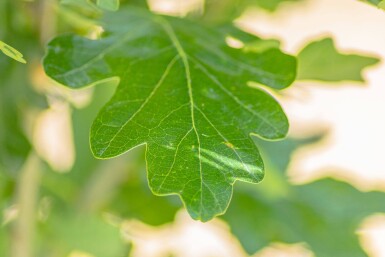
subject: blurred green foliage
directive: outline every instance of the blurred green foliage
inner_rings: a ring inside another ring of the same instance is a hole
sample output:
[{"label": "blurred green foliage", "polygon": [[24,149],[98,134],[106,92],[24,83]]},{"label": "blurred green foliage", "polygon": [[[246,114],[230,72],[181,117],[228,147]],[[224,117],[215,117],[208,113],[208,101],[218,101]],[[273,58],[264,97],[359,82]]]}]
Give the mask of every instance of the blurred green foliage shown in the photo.
[{"label": "blurred green foliage", "polygon": [[247,10],[252,7],[261,9],[272,12],[276,10],[280,7],[282,3],[288,2],[292,2],[294,3],[303,1],[305,0],[207,0],[204,7],[205,11],[203,17],[200,17],[201,21],[203,19],[205,22],[213,24],[230,23],[235,19],[239,17]]},{"label": "blurred green foliage", "polygon": [[97,0],[97,5],[102,8],[106,10],[113,11],[117,11],[119,8],[119,0]]},{"label": "blurred green foliage", "polygon": [[384,10],[385,10],[385,1],[383,0],[360,0],[374,5],[375,5],[380,8]]},{"label": "blurred green foliage", "polygon": [[[0,122],[1,126],[0,133],[0,166],[10,175],[18,170],[23,163],[31,148],[29,141],[25,133],[32,132],[26,121],[29,110],[40,109],[46,107],[46,103],[44,98],[33,90],[30,75],[31,71],[30,66],[22,65],[4,56],[0,56]],[[37,16],[29,9],[23,8],[22,2],[18,1],[2,1],[0,8],[0,16],[2,20],[0,23],[0,37],[7,42],[14,42],[15,47],[26,55],[26,59],[31,60],[32,65],[37,62],[43,53],[43,48],[39,41],[40,29],[34,22]]]},{"label": "blurred green foliage", "polygon": [[123,240],[119,229],[107,223],[105,219],[102,219],[99,215],[81,214],[76,215],[72,212],[67,213],[59,212],[51,214],[48,220],[39,228],[41,239],[41,247],[38,252],[37,256],[69,256],[70,253],[75,251],[82,252],[96,256],[105,257],[128,256],[130,245]]},{"label": "blurred green foliage", "polygon": [[364,218],[374,213],[385,212],[385,207],[382,203],[385,197],[385,192],[360,192],[352,186],[344,182],[328,178],[302,185],[291,185],[287,180],[285,173],[292,153],[299,145],[313,143],[317,137],[306,140],[297,140],[289,139],[281,142],[271,143],[257,142],[264,146],[267,173],[264,183],[258,187],[251,187],[247,185],[238,185],[234,200],[228,211],[223,217],[230,225],[233,232],[239,239],[248,253],[252,254],[273,242],[297,243],[304,242],[318,256],[358,257],[368,255],[361,249],[356,232]]},{"label": "blurred green foliage", "polygon": [[364,78],[362,76],[362,70],[379,62],[378,58],[365,56],[356,54],[343,54],[339,53],[334,44],[333,40],[330,38],[326,38],[321,40],[312,42],[303,48],[298,55],[298,70],[297,79],[302,80],[314,80],[335,82],[348,80],[351,81],[364,82]]},{"label": "blurred green foliage", "polygon": [[26,63],[25,59],[23,57],[22,53],[21,53],[17,50],[11,46],[1,41],[0,42],[0,50],[6,55],[13,59],[22,63]]},{"label": "blurred green foliage", "polygon": [[[107,213],[112,214],[117,220],[136,219],[154,226],[173,222],[175,214],[182,206],[176,197],[157,197],[150,192],[145,172],[143,148],[139,148],[113,160],[96,160],[90,152],[88,136],[90,126],[99,109],[108,100],[115,90],[115,86],[106,84],[94,90],[92,103],[83,108],[71,107],[71,115],[76,157],[75,163],[68,173],[59,173],[45,163],[36,168],[42,174],[39,186],[38,205],[32,210],[36,215],[36,227],[33,233],[33,250],[27,256],[50,257],[67,257],[73,250],[90,253],[97,257],[128,256],[131,245],[122,235],[120,224],[109,219]],[[314,143],[319,137],[306,140],[289,139],[283,142],[265,143],[257,141],[266,161],[267,172],[266,179],[258,185],[237,184],[234,193],[234,198],[227,213],[221,218],[230,225],[233,233],[240,241],[247,252],[251,254],[271,243],[279,241],[289,243],[304,242],[318,256],[367,256],[360,246],[355,232],[363,218],[373,213],[385,211],[383,206],[384,192],[361,192],[346,183],[328,178],[303,185],[291,185],[284,174],[293,152],[304,144]],[[91,7],[78,8],[67,4],[50,9],[48,1],[2,0],[0,4],[0,39],[10,44],[24,54],[27,65],[20,64],[5,56],[0,54],[0,209],[2,219],[0,223],[0,256],[15,257],[10,246],[17,247],[21,242],[14,234],[14,226],[18,219],[12,212],[19,208],[17,185],[21,182],[20,172],[27,158],[35,148],[31,142],[34,131],[34,119],[40,111],[50,107],[49,99],[62,97],[36,89],[35,75],[40,66],[40,61],[44,54],[44,45],[50,37],[63,32],[75,32],[79,34],[87,34],[94,23],[94,18],[102,14],[102,10]],[[361,69],[378,62],[374,57],[340,54],[328,38],[322,41],[310,43],[299,55],[300,69],[300,78],[333,82],[341,80],[362,81]],[[226,26],[250,6],[261,7],[271,11],[281,6],[278,1],[226,1],[207,1],[206,12],[201,18],[195,14],[190,17],[197,21]],[[278,47],[279,42],[273,40],[267,45],[262,45],[246,34],[232,34],[234,38],[241,37],[247,42],[248,51],[258,52],[262,49]],[[333,60],[336,66],[332,69],[323,66],[326,60]],[[133,3],[143,5],[145,1],[123,1],[122,5]]]},{"label": "blurred green foliage", "polygon": [[372,4],[377,5],[381,2],[383,1],[381,0],[365,0],[368,2]]}]

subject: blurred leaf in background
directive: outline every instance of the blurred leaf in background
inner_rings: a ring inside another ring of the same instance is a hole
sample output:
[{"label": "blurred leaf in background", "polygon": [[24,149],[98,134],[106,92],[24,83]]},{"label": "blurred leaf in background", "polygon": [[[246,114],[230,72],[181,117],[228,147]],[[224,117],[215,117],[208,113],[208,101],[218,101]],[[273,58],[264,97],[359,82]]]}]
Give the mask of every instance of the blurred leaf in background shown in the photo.
[{"label": "blurred leaf in background", "polygon": [[373,5],[374,5],[383,10],[385,10],[385,1],[383,0],[359,0],[361,1],[372,4]]},{"label": "blurred leaf in background", "polygon": [[157,226],[173,222],[176,213],[182,206],[181,204],[175,196],[163,197],[155,196],[148,187],[148,183],[146,175],[146,171],[143,166],[141,169],[134,171],[124,178],[121,185],[105,210],[126,219],[136,219],[153,226]]},{"label": "blurred leaf in background", "polygon": [[240,184],[234,194],[234,200],[229,209],[223,218],[230,224],[232,231],[238,238],[248,253],[252,254],[273,242],[296,243],[305,242],[310,249],[318,256],[329,256],[350,257],[367,256],[360,246],[356,232],[364,218],[376,212],[385,212],[385,207],[382,203],[385,197],[385,192],[361,192],[347,183],[328,178],[302,185],[291,185],[284,174],[293,151],[300,145],[314,141],[317,137],[309,140],[301,141],[291,139],[280,142],[272,143],[257,142],[264,145],[267,174],[263,184],[258,187],[251,187]]},{"label": "blurred leaf in background", "polygon": [[27,61],[23,58],[23,54],[19,52],[19,51],[7,44],[1,41],[0,42],[0,49],[4,54],[17,61],[25,64],[26,62]]},{"label": "blurred leaf in background", "polygon": [[0,229],[0,255],[3,256],[7,256],[8,252],[9,238],[7,232],[3,226]]},{"label": "blurred leaf in background", "polygon": [[[377,5],[381,2],[383,1],[381,0],[366,0],[368,2],[373,4]],[[366,1],[364,0],[362,0],[364,1]]]},{"label": "blurred leaf in background", "polygon": [[304,1],[302,0],[208,0],[204,2],[204,14],[202,19],[206,22],[214,24],[229,23],[233,22],[237,18],[241,16],[247,9],[252,7],[259,8],[272,12],[276,11],[282,3],[292,2],[294,3]]},{"label": "blurred leaf in background", "polygon": [[313,80],[333,82],[344,81],[351,81],[364,82],[364,78],[362,76],[362,70],[369,66],[376,65],[379,61],[379,59],[375,57],[369,57],[362,54],[345,54],[341,53],[337,50],[333,41],[331,38],[326,38],[321,40],[312,42],[310,43],[301,50],[298,55],[298,69],[297,80]]},{"label": "blurred leaf in background", "polygon": [[97,5],[102,8],[109,11],[117,11],[119,8],[119,0],[97,0]]},{"label": "blurred leaf in background", "polygon": [[43,232],[39,235],[45,235],[40,239],[44,249],[36,256],[69,256],[70,253],[79,252],[90,254],[96,257],[105,257],[128,256],[130,245],[123,240],[119,227],[108,223],[108,221],[99,215],[89,214],[81,214],[65,213],[61,212],[52,212],[49,218],[40,229]]}]

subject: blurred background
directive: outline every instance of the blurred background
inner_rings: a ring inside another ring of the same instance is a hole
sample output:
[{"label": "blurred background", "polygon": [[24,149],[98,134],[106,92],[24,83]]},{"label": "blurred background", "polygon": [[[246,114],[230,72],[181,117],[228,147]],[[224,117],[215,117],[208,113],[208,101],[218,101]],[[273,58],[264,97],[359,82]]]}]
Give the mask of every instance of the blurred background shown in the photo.
[{"label": "blurred background", "polygon": [[[364,2],[352,0],[175,0],[121,1],[121,5],[140,5],[158,13],[179,16],[205,23],[209,26],[219,26],[234,21],[237,26],[264,39],[273,39],[285,52],[298,56],[298,79],[290,88],[275,94],[289,116],[291,127],[288,139],[277,142],[264,142],[255,138],[255,143],[260,147],[266,164],[266,178],[258,185],[236,183],[233,199],[226,214],[207,223],[193,221],[188,215],[177,197],[160,197],[152,195],[147,184],[143,148],[137,148],[117,158],[109,160],[95,160],[89,148],[88,135],[91,124],[98,111],[114,92],[114,86],[106,85],[74,91],[64,88],[46,77],[41,65],[45,44],[57,34],[72,32],[91,37],[101,29],[93,21],[104,12],[91,2],[70,0],[0,0],[0,40],[16,48],[24,54],[27,64],[22,64],[0,54],[0,256],[21,257],[105,257],[127,256],[150,257],[187,256],[217,257],[250,256],[260,257],[303,256],[367,256],[378,257],[385,256],[385,164],[384,160],[385,130],[385,67],[383,61],[385,54],[385,35],[381,31],[385,23],[385,12]],[[229,38],[229,46],[238,45]]]}]

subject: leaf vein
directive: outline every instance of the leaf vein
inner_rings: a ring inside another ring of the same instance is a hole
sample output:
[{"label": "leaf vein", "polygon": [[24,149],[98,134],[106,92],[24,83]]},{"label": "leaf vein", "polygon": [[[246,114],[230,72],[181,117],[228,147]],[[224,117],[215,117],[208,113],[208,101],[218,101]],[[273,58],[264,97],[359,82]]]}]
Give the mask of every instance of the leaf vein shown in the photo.
[{"label": "leaf vein", "polygon": [[142,110],[154,95],[159,87],[162,85],[165,79],[168,75],[169,73],[176,61],[179,57],[175,56],[170,62],[167,67],[165,71],[159,81],[154,88],[143,102],[136,112],[132,115],[131,116],[120,128],[109,141],[108,145],[105,147],[101,153],[101,155],[110,147],[112,143],[115,139],[121,132],[128,123]]},{"label": "leaf vein", "polygon": [[198,61],[195,59],[191,57],[189,57],[205,74],[208,78],[212,80],[218,87],[232,99],[244,109],[256,116],[271,127],[276,133],[279,133],[279,129],[273,125],[273,124],[260,114],[256,112],[248,107],[237,97],[223,86],[223,85],[216,77],[209,73],[206,67]]}]

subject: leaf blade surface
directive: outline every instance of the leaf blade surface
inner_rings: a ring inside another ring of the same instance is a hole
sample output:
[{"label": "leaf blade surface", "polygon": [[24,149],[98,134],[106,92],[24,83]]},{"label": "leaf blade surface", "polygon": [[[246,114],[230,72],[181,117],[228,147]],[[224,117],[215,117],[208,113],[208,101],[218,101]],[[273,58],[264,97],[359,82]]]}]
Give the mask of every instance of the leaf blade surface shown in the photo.
[{"label": "leaf blade surface", "polygon": [[277,89],[286,88],[295,78],[295,59],[274,48],[261,53],[249,53],[228,47],[223,34],[183,20],[158,16],[133,10],[127,10],[108,19],[106,36],[96,41],[70,35],[57,38],[48,45],[49,50],[44,62],[47,74],[63,84],[76,89],[103,80],[116,78],[119,83],[116,93],[100,112],[92,125],[90,137],[92,151],[97,158],[111,158],[124,153],[139,145],[147,144],[146,156],[149,184],[153,192],[160,195],[179,194],[193,218],[207,221],[226,210],[232,194],[232,186],[236,180],[258,183],[263,177],[263,163],[258,151],[249,134],[254,134],[267,139],[284,138],[288,129],[288,121],[282,109],[274,98],[261,89],[247,87],[247,81],[255,81]]}]

